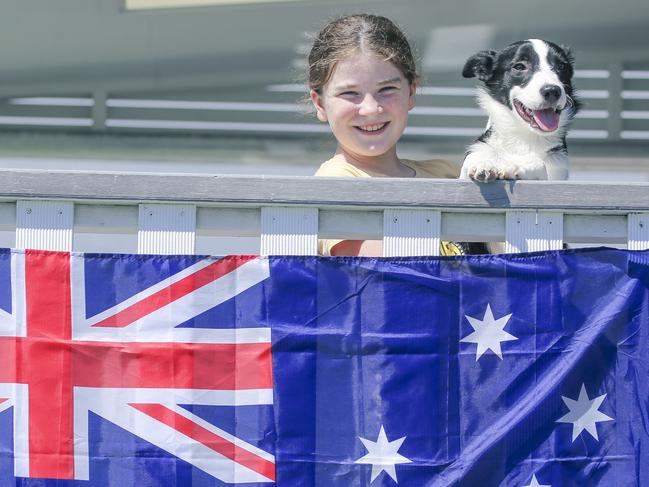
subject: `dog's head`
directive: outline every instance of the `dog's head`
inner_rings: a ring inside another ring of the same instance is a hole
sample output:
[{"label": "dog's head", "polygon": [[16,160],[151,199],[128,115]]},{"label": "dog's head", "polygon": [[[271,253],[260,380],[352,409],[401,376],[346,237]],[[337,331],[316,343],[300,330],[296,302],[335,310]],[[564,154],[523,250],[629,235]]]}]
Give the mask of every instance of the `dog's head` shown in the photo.
[{"label": "dog's head", "polygon": [[573,57],[568,49],[547,41],[536,39],[515,42],[499,52],[491,50],[481,51],[468,59],[463,70],[463,76],[467,78],[477,77],[485,85],[485,93],[508,109],[510,116],[523,124],[536,134],[547,135],[554,134],[574,117],[578,109],[578,104],[573,94],[572,80],[573,72]]}]

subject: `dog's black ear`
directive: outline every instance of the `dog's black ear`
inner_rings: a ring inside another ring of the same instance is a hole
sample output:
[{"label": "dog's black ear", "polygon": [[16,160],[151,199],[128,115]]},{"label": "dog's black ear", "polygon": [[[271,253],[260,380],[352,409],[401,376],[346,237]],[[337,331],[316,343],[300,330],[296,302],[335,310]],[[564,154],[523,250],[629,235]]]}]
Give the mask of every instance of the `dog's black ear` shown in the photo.
[{"label": "dog's black ear", "polygon": [[479,52],[468,59],[465,64],[462,73],[463,77],[468,78],[476,77],[481,81],[487,81],[493,71],[495,58],[497,53],[493,50],[485,50]]},{"label": "dog's black ear", "polygon": [[562,44],[560,47],[565,54],[569,62],[574,65],[574,56],[570,47]]}]

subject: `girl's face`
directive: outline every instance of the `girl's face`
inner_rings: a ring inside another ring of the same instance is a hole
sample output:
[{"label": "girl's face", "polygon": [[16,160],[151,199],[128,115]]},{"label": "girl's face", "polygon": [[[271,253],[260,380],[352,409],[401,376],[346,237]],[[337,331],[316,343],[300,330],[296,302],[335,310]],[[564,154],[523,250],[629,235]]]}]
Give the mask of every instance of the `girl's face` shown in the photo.
[{"label": "girl's face", "polygon": [[355,158],[375,157],[393,153],[396,158],[396,144],[406,127],[409,111],[414,107],[416,85],[410,84],[401,72],[395,65],[372,54],[358,52],[337,63],[328,82],[324,85],[321,96],[312,90],[311,98],[316,108],[318,119],[324,122],[328,122],[341,150]]}]

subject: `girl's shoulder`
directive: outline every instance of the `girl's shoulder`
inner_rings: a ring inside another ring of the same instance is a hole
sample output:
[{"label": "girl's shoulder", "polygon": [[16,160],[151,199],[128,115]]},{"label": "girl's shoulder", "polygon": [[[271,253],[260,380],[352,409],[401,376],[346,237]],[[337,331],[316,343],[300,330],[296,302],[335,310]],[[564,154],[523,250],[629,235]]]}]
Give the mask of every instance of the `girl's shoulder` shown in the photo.
[{"label": "girl's shoulder", "polygon": [[334,157],[321,164],[314,176],[341,177],[370,177],[372,176],[351,164],[347,163],[342,157]]},{"label": "girl's shoulder", "polygon": [[407,160],[402,159],[401,162],[410,166],[417,172],[415,177],[422,178],[444,178],[455,179],[459,177],[460,172],[459,167],[450,161],[441,159],[436,159],[419,161]]}]

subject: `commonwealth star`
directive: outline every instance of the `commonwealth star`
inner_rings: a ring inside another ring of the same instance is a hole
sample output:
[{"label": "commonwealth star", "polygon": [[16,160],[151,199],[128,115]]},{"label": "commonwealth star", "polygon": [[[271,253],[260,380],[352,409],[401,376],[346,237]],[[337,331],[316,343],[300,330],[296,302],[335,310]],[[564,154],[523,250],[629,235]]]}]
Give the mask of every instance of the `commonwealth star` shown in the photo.
[{"label": "commonwealth star", "polygon": [[579,396],[577,400],[575,400],[562,396],[563,401],[571,411],[556,421],[562,423],[573,423],[572,442],[585,430],[596,440],[599,441],[596,425],[599,422],[611,421],[615,420],[598,410],[605,398],[606,394],[601,395],[591,400],[589,398],[584,384],[582,384]]},{"label": "commonwealth star", "polygon": [[388,441],[383,425],[382,425],[376,442],[358,437],[368,451],[366,455],[355,461],[355,463],[372,465],[371,482],[375,480],[383,470],[395,481],[398,483],[395,466],[396,464],[411,463],[411,460],[397,453],[406,438],[406,436],[392,441]]},{"label": "commonwealth star", "polygon": [[503,330],[512,315],[511,313],[496,320],[493,315],[490,304],[487,304],[486,310],[482,320],[465,315],[465,316],[475,331],[461,339],[460,342],[474,343],[477,344],[476,355],[476,362],[489,349],[494,353],[502,360],[501,342],[515,340],[519,339],[518,338]]}]

